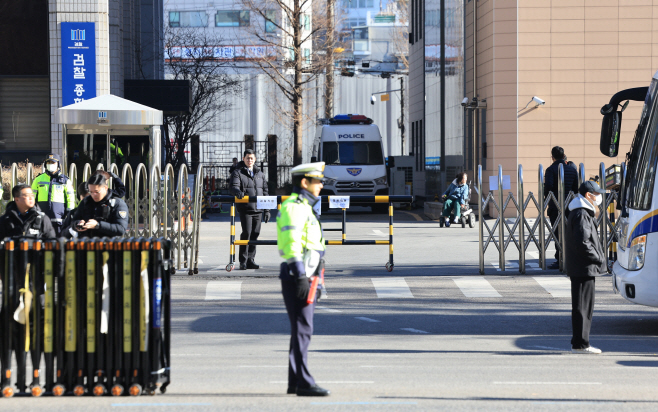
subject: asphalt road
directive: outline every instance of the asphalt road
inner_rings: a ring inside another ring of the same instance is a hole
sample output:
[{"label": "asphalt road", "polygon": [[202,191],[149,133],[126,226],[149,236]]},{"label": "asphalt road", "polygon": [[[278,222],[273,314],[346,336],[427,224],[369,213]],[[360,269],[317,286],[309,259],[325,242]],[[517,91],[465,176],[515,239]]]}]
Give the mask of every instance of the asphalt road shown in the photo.
[{"label": "asphalt road", "polygon": [[[329,296],[318,304],[315,317],[315,332],[309,356],[311,370],[320,385],[333,391],[328,398],[300,398],[286,394],[289,326],[283,305],[278,277],[279,258],[275,246],[259,247],[257,260],[262,269],[227,273],[229,225],[227,215],[216,215],[201,224],[200,274],[190,277],[183,271],[173,277],[173,382],[164,396],[130,398],[17,398],[0,400],[1,410],[75,410],[278,411],[301,410],[344,411],[457,410],[461,411],[654,410],[658,409],[656,339],[658,324],[656,309],[633,305],[612,292],[610,277],[597,278],[597,292],[591,342],[605,352],[601,355],[575,355],[570,353],[571,320],[568,280],[556,271],[529,270],[525,276],[510,270],[503,272],[496,270],[498,258],[491,247],[486,254],[486,276],[479,275],[477,229],[440,228],[437,222],[423,220],[419,211],[395,211],[395,270],[389,274],[384,267],[389,254],[386,246],[328,246],[326,280]],[[387,216],[352,212],[348,216],[348,239],[387,239]],[[340,227],[340,214],[324,215],[324,227]],[[264,224],[261,239],[275,239],[275,224]],[[326,238],[339,239],[339,232],[326,234]],[[528,263],[537,263],[529,253]]]}]

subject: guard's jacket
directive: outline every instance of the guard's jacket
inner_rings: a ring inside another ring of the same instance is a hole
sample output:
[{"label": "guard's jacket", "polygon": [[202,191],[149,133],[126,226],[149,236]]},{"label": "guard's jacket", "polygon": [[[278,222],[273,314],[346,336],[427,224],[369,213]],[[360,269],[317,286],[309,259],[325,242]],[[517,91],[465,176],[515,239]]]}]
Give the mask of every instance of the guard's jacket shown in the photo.
[{"label": "guard's jacket", "polygon": [[0,218],[0,239],[7,237],[25,237],[39,239],[53,239],[57,237],[50,220],[40,209],[38,205],[27,211],[25,215],[21,216],[15,202],[13,201],[7,204],[6,211]]},{"label": "guard's jacket", "polygon": [[71,180],[65,175],[59,172],[52,174],[47,172],[41,174],[35,178],[32,184],[32,189],[35,194],[35,199],[41,210],[50,218],[52,223],[57,226],[61,226],[65,217],[67,212],[75,208],[75,194]]},{"label": "guard's jacket", "polygon": [[80,236],[93,237],[99,237],[106,236],[111,237],[124,235],[128,226],[129,213],[126,203],[121,199],[116,197],[112,191],[108,191],[107,197],[96,203],[90,195],[82,200],[72,218],[72,228],[75,229],[81,220],[88,221],[93,219],[99,222],[99,227],[96,229],[89,229],[80,233]]},{"label": "guard's jacket", "polygon": [[307,250],[314,250],[323,255],[325,250],[325,241],[323,236],[321,224],[313,209],[313,205],[319,200],[303,189],[295,188],[290,197],[281,204],[281,208],[277,217],[277,242],[279,253],[285,262],[281,266],[280,277],[284,280],[292,274],[298,277],[305,275],[304,262],[304,255]]}]

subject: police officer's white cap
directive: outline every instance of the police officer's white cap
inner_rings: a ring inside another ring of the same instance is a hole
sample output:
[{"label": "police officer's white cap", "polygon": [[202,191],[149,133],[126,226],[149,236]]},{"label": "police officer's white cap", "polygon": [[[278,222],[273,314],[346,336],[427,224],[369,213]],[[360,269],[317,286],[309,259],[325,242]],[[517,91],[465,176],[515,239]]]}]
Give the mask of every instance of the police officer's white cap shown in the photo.
[{"label": "police officer's white cap", "polygon": [[323,179],[324,175],[323,173],[325,166],[325,162],[317,162],[313,163],[310,163],[298,165],[291,170],[292,177],[299,176],[308,177],[318,179]]}]

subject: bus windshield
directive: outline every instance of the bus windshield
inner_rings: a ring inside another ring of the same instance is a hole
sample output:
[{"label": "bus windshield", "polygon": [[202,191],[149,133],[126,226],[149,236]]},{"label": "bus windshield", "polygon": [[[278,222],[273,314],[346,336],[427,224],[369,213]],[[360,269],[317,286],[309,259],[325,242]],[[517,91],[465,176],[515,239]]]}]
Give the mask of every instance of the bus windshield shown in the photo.
[{"label": "bus windshield", "polygon": [[383,165],[384,161],[382,151],[381,142],[377,141],[353,142],[325,142],[323,146],[322,157],[326,165]]},{"label": "bus windshield", "polygon": [[657,82],[654,78],[648,91],[640,120],[627,161],[628,168],[625,186],[626,186],[625,201],[627,207],[636,210],[648,210],[651,206],[658,160],[658,105],[656,99],[658,92]]}]

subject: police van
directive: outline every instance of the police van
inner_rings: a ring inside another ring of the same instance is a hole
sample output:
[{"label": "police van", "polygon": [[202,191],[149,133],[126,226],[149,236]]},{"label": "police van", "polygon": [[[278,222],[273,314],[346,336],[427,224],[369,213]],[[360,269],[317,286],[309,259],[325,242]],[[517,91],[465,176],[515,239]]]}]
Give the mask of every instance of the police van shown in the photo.
[{"label": "police van", "polygon": [[378,126],[369,118],[363,115],[346,114],[336,116],[323,122],[316,130],[314,149],[316,159],[325,162],[325,183],[321,195],[351,196],[360,195],[380,195],[385,196],[389,194],[386,168],[382,144],[382,139]]}]

